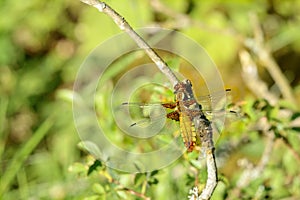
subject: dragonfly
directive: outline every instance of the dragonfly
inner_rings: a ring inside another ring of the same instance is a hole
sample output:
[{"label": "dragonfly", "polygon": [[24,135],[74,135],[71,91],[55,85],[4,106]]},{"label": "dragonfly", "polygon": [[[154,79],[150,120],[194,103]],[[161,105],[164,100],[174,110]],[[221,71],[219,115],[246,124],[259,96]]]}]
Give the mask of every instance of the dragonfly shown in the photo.
[{"label": "dragonfly", "polygon": [[[220,97],[230,93],[231,90],[229,89],[213,95],[202,96],[198,98],[195,98],[192,88],[192,84],[190,80],[187,79],[174,86],[175,99],[173,102],[145,103],[134,103],[126,102],[122,103],[122,106],[137,106],[141,108],[152,107],[158,105],[164,108],[172,110],[172,111],[165,114],[159,114],[158,116],[154,116],[151,120],[159,120],[163,117],[179,122],[180,133],[184,144],[188,152],[192,152],[195,148],[206,136],[212,132],[212,128],[211,121],[205,115],[211,116],[228,114],[233,115],[237,115],[236,111],[229,111],[229,112],[224,109],[217,110],[213,110],[208,104],[220,101]],[[140,120],[142,121],[134,122],[129,126],[132,127],[146,123],[149,120]],[[205,105],[206,109],[203,108],[202,103]]]}]

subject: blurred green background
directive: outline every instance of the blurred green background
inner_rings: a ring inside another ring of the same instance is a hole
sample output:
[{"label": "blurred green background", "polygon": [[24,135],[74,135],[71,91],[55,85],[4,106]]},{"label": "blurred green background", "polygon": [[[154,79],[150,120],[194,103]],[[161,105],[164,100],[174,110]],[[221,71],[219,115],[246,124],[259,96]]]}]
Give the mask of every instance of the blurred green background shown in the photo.
[{"label": "blurred green background", "polygon": [[[148,199],[187,199],[189,189],[195,184],[201,188],[205,182],[205,170],[199,168],[194,162],[195,156],[185,155],[175,163],[158,172],[132,175],[124,174],[105,168],[102,163],[95,164],[93,159],[77,146],[80,141],[74,125],[72,113],[72,89],[77,71],[85,58],[97,45],[116,34],[121,32],[111,19],[90,6],[74,0],[56,1],[40,1],[0,0],[0,158],[0,199]],[[300,199],[300,180],[299,115],[298,111],[300,99],[299,74],[300,52],[300,1],[295,0],[281,1],[277,0],[253,1],[231,1],[163,0],[159,1],[143,0],[108,0],[107,3],[125,17],[134,28],[150,26],[159,26],[180,31],[193,39],[203,46],[219,68],[226,87],[233,89],[234,99],[244,117],[233,124],[225,131],[217,145],[217,156],[221,157],[219,172],[220,182],[212,199]],[[293,96],[293,100],[282,97],[278,84],[260,59],[259,53],[245,45],[246,38],[253,38],[255,30],[250,13],[257,15],[264,38],[263,44],[267,47],[287,81]],[[258,75],[268,87],[267,91],[276,97],[276,103],[262,100],[267,97],[257,95],[248,85],[251,79],[244,76],[239,54],[244,48],[248,51],[257,65]],[[258,166],[263,167],[259,176],[243,185],[238,181],[243,181],[243,173]],[[264,152],[267,146],[271,143],[270,152]],[[102,99],[110,93],[109,89],[106,94],[99,94]],[[98,168],[90,170],[93,162]],[[95,171],[87,176],[88,170]],[[266,156],[267,163],[261,163]],[[262,128],[261,121],[267,122]],[[118,73],[109,79],[117,78]]]}]

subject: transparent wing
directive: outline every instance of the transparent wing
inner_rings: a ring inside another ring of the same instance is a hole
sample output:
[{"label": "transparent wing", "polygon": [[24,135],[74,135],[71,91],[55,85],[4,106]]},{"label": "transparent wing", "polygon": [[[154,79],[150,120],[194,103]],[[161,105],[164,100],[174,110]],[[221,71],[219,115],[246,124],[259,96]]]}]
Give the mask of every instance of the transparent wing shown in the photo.
[{"label": "transparent wing", "polygon": [[[176,106],[176,102],[153,102],[149,103],[133,102],[124,102],[117,108],[120,110],[126,111],[127,115],[123,117],[123,120],[127,121],[127,127],[131,127],[131,129],[138,127],[148,127],[149,130],[157,130],[157,127],[161,127],[161,124],[164,120],[164,123],[168,124],[168,122],[165,122],[167,113],[171,112]],[[226,104],[230,104],[231,90],[227,89],[228,90],[213,93],[209,95],[201,96],[197,97],[198,103],[202,106],[202,110],[207,117],[213,124],[216,128],[214,129],[218,132],[221,131],[226,123],[234,121],[239,119],[239,113],[230,109]],[[167,121],[171,121],[169,118]]]},{"label": "transparent wing", "polygon": [[[130,112],[132,116],[134,116],[135,120],[130,124],[131,126],[140,125],[145,125],[164,119],[162,118],[166,118],[166,114],[172,111],[170,111],[160,103],[153,104],[151,103],[124,103],[121,107],[125,108],[126,107],[130,109],[131,110]],[[231,110],[231,109],[226,107],[218,110],[202,110],[209,120],[212,121],[223,118],[226,118],[227,121],[234,121],[239,119],[240,115],[238,111]],[[162,115],[161,112],[154,111],[158,108],[165,109],[165,111]]]},{"label": "transparent wing", "polygon": [[127,119],[129,118],[133,120],[130,126],[138,126],[136,125],[142,126],[146,126],[157,121],[161,120],[166,117],[166,108],[161,105],[163,104],[159,103],[153,103],[149,104],[141,103],[122,103],[121,107],[120,105],[118,109],[118,110],[122,111],[126,111],[128,114]]},{"label": "transparent wing", "polygon": [[179,129],[177,123],[171,121],[166,118],[167,113],[167,109],[160,104],[153,104],[131,103],[125,103],[118,107],[115,113],[115,117],[117,121],[120,121],[119,126],[121,125],[122,129],[128,132],[132,135],[138,136],[140,137],[153,136],[157,134],[169,134]]},{"label": "transparent wing", "polygon": [[[202,106],[202,110],[208,112],[221,110],[227,108],[225,107],[231,103],[231,89],[225,89],[227,90],[212,93],[212,94],[201,96],[197,96],[196,99],[198,103]],[[123,105],[121,106],[138,106],[141,108],[145,108],[150,106],[169,105],[169,104],[174,105],[174,102],[153,102],[149,103],[133,102],[126,102],[121,104]]]},{"label": "transparent wing", "polygon": [[200,96],[196,96],[196,98],[197,102],[201,105],[203,110],[209,111],[220,110],[224,109],[227,105],[231,103],[232,100],[230,99],[232,98],[231,93],[231,89],[225,89],[227,90],[215,92],[208,95]]}]

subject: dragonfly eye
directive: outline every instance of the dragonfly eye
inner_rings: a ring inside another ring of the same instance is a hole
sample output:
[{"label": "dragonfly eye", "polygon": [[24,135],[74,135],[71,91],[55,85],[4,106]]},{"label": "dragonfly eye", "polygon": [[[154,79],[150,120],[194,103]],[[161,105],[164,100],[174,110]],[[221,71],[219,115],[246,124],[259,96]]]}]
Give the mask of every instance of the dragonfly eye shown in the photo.
[{"label": "dragonfly eye", "polygon": [[187,79],[183,82],[185,82],[185,84],[192,86],[192,84],[190,80],[188,79]]}]

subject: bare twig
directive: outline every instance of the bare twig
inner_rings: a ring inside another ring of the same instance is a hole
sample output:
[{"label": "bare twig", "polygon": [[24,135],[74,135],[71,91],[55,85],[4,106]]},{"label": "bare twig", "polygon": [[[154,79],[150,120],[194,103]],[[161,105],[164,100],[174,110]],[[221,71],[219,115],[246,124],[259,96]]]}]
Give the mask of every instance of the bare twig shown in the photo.
[{"label": "bare twig", "polygon": [[283,142],[292,153],[298,162],[300,162],[300,155],[295,149],[287,138],[281,134],[280,137],[281,138]]},{"label": "bare twig", "polygon": [[151,198],[146,196],[143,194],[135,191],[129,188],[124,187],[120,189],[123,190],[137,197],[141,198],[145,200],[151,200]]},{"label": "bare twig", "polygon": [[101,171],[103,172],[99,172],[111,183],[113,183],[119,186],[119,187],[121,187],[116,190],[121,190],[126,192],[130,194],[145,200],[151,200],[151,198],[147,196],[143,193],[141,193],[126,187],[122,185],[119,181],[115,179],[108,173],[106,172],[108,171]]},{"label": "bare twig", "polygon": [[254,40],[250,39],[244,41],[244,44],[254,52],[258,57],[260,61],[265,67],[268,71],[278,86],[285,99],[290,102],[296,105],[296,101],[293,95],[292,90],[290,86],[288,81],[280,69],[280,68],[273,57],[272,57],[270,49],[265,45],[264,40],[263,32],[261,28],[257,17],[255,14],[251,14],[250,17],[254,31]]},{"label": "bare twig", "polygon": [[230,28],[225,29],[221,29],[209,26],[201,21],[192,19],[191,17],[186,14],[177,12],[166,6],[158,0],[150,0],[150,4],[155,10],[168,16],[175,19],[176,23],[172,28],[184,28],[189,26],[190,25],[196,26],[202,30],[217,34],[221,34],[231,36],[236,38],[241,41],[243,41],[243,36],[238,34],[234,29]]},{"label": "bare twig", "polygon": [[237,188],[241,189],[242,188],[246,187],[251,181],[257,179],[261,174],[265,168],[270,159],[271,154],[273,149],[275,137],[275,135],[274,133],[266,132],[267,140],[264,151],[261,158],[259,163],[255,166],[250,167],[246,170],[243,173],[237,183]]},{"label": "bare twig", "polygon": [[217,186],[217,169],[214,154],[214,149],[207,149],[206,155],[207,167],[207,178],[206,185],[201,194],[199,198],[197,199],[202,200],[210,199],[216,186]]},{"label": "bare twig", "polygon": [[[270,130],[270,124],[268,123],[266,118],[261,118],[256,125],[256,127],[261,127],[263,131],[267,137],[267,141],[265,149],[258,165],[254,166],[254,164],[247,162],[245,167],[246,168],[241,175],[237,183],[237,187],[231,192],[230,199],[233,196],[239,196],[242,188],[246,187],[251,181],[256,179],[262,173],[266,166],[270,158],[274,144],[275,137],[275,133]],[[252,59],[250,55],[246,50],[242,49],[239,54],[240,59],[242,67],[242,76],[244,79],[246,84],[251,91],[259,98],[263,98],[267,100],[271,105],[275,105],[278,101],[278,98],[269,91],[266,83],[262,80],[260,78],[257,71],[257,65]],[[263,38],[257,36],[257,41],[261,41]]]},{"label": "bare twig", "polygon": [[[235,196],[239,196],[241,189],[245,187],[253,180],[259,177],[259,176],[263,171],[267,164],[270,158],[274,144],[275,138],[276,140],[274,131],[270,129],[271,125],[270,125],[264,116],[256,125],[257,127],[261,127],[263,131],[267,137],[267,141],[265,149],[260,160],[259,164],[255,166],[250,163],[247,164],[248,168],[244,171],[237,183],[237,186],[232,193]],[[266,99],[272,105],[276,105],[279,99],[268,90],[266,83],[261,80],[257,72],[257,67],[255,63],[252,59],[249,53],[245,50],[241,50],[239,54],[242,66],[242,76],[245,80],[245,82],[249,88],[257,97]],[[270,53],[263,46],[257,46],[256,52],[259,56],[265,57],[260,59],[268,60],[272,59],[273,64],[268,66],[268,71],[273,70],[274,65],[275,61],[270,57]],[[295,151],[295,150],[285,136],[280,135],[283,142],[289,149],[293,154],[299,162],[300,157],[299,153]],[[262,32],[260,28],[257,28],[255,32],[256,37],[256,43],[262,45],[263,41]],[[281,79],[285,79],[285,78],[280,71],[277,71],[273,77],[277,84],[278,84],[277,78]],[[228,196],[232,198],[232,194]]]},{"label": "bare twig", "polygon": [[87,4],[93,6],[113,19],[115,23],[119,26],[119,28],[127,33],[136,43],[140,48],[144,49],[147,54],[152,60],[163,74],[167,77],[173,86],[175,86],[179,81],[177,77],[175,75],[167,65],[157,53],[139,36],[132,28],[124,18],[113,9],[105,3],[97,0],[81,0],[82,2]]},{"label": "bare twig", "polygon": [[[208,149],[208,147],[205,151],[206,156],[207,172],[207,178],[205,187],[202,191],[200,195],[199,194],[198,187],[196,186],[192,189],[191,189],[189,193],[190,195],[188,196],[189,200],[205,200],[210,199],[213,193],[215,188],[217,185],[217,169],[214,154],[214,149]],[[205,144],[205,142],[203,143],[202,141],[202,144]],[[198,182],[198,180],[195,181]]]},{"label": "bare twig", "polygon": [[[267,85],[266,83],[262,81],[258,75],[257,71],[257,67],[255,63],[252,59],[249,53],[245,50],[241,50],[239,55],[240,57],[241,62],[243,71],[242,72],[242,76],[245,80],[245,82],[251,91],[255,94],[260,98],[263,98],[269,101],[271,105],[275,105],[277,104],[279,99],[268,90]],[[280,136],[284,144],[288,147],[295,157],[296,159],[300,161],[300,155],[292,146],[288,140],[285,136],[281,134]],[[259,41],[263,40],[262,39],[261,37],[257,37],[258,42]],[[273,132],[269,132],[268,134],[274,134]]]},{"label": "bare twig", "polygon": [[252,163],[245,159],[244,159],[239,162],[241,166],[241,167],[245,168],[238,181],[237,182],[236,187],[232,190],[228,196],[228,199],[231,199],[235,197],[240,197],[241,192],[243,188],[247,187],[251,181],[252,181],[258,178],[266,167],[270,159],[271,155],[273,151],[274,143],[275,139],[275,135],[273,131],[269,131],[270,126],[267,121],[266,118],[261,118],[260,123],[260,127],[263,127],[263,132],[264,132],[267,139],[264,151],[258,164],[256,166]]},{"label": "bare twig", "polygon": [[242,67],[242,76],[245,81],[244,80],[245,83],[248,87],[257,97],[264,98],[269,101],[271,105],[275,105],[278,101],[278,98],[270,92],[269,91],[266,83],[260,79],[259,74],[258,76],[257,66],[255,62],[252,59],[250,55],[247,50],[242,49],[239,53],[239,55]]}]

